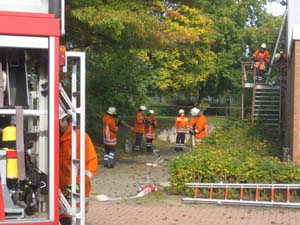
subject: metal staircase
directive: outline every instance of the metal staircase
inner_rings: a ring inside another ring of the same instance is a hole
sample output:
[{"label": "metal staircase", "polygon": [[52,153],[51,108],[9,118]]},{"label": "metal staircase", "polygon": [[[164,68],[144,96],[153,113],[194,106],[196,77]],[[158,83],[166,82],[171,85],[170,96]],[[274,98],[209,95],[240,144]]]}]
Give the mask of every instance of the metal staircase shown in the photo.
[{"label": "metal staircase", "polygon": [[[256,73],[253,62],[242,62],[242,87],[252,89],[252,98],[251,115],[251,119],[260,121],[265,126],[267,131],[269,135],[275,137],[279,139],[281,136],[282,129],[281,125],[285,115],[282,115],[282,110],[284,102],[286,86],[286,72],[285,65],[275,68],[278,75],[278,83],[276,86],[265,83],[256,83]],[[244,115],[244,90],[242,93],[242,118]]]},{"label": "metal staircase", "polygon": [[270,86],[266,84],[260,84],[255,87],[253,92],[252,111],[252,120],[258,120],[262,122],[270,135],[278,136],[280,133],[281,110],[281,92],[279,86]]}]

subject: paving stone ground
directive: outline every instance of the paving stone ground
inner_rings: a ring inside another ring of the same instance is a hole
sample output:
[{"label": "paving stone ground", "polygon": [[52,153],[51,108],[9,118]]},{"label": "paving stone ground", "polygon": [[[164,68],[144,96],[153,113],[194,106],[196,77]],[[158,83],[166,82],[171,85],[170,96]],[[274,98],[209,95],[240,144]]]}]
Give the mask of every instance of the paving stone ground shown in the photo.
[{"label": "paving stone ground", "polygon": [[107,169],[100,165],[97,175],[92,183],[93,187],[93,191],[88,214],[86,214],[86,225],[300,225],[300,209],[286,208],[262,207],[234,206],[203,204],[183,204],[181,200],[183,196],[170,196],[164,192],[161,184],[167,182],[169,177],[168,170],[168,165],[172,157],[176,156],[172,150],[169,149],[161,151],[161,156],[164,160],[157,168],[153,168],[151,175],[151,181],[158,187],[159,191],[155,193],[151,193],[145,197],[137,199],[117,201],[96,201],[95,196],[100,194],[109,197],[128,197],[136,195],[139,187],[145,183],[147,176],[146,163],[154,161],[156,157],[150,154],[129,154],[118,161],[114,169]]},{"label": "paving stone ground", "polygon": [[283,208],[247,207],[208,205],[207,204],[192,206],[191,205],[185,206],[169,206],[153,204],[131,204],[120,202],[103,202],[91,201],[90,209],[86,219],[86,224],[89,225],[300,225],[300,209]]}]

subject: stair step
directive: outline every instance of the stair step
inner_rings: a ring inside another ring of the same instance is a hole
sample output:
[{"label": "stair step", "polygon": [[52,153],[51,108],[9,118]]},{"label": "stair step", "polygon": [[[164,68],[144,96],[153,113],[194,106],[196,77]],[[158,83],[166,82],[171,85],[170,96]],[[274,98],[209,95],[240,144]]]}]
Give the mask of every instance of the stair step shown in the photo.
[{"label": "stair step", "polygon": [[254,106],[255,108],[254,107],[255,110],[264,109],[262,110],[276,111],[276,112],[279,111],[280,108],[278,106],[264,105],[266,106],[260,105],[256,105]]},{"label": "stair step", "polygon": [[271,117],[271,116],[274,117],[279,117],[279,115],[277,114],[267,114],[269,113],[263,114],[259,114],[255,113],[254,116],[257,117],[266,117],[264,116]]},{"label": "stair step", "polygon": [[267,112],[274,111],[274,113],[277,113],[281,110],[277,109],[264,109],[260,108],[262,109],[257,108],[256,107],[254,111],[258,111]]},{"label": "stair step", "polygon": [[275,104],[256,104],[253,106],[257,107],[268,108],[272,109],[275,108],[280,108],[279,105]]},{"label": "stair step", "polygon": [[279,86],[270,86],[267,84],[257,84],[256,87],[256,89],[262,90],[261,89],[267,90],[265,89],[270,90],[275,90],[279,89]]},{"label": "stair step", "polygon": [[272,94],[277,94],[275,95],[280,94],[280,91],[265,91],[259,90],[261,91],[256,91],[256,94],[269,94],[267,95]]},{"label": "stair step", "polygon": [[279,123],[279,119],[275,119],[267,118],[263,120],[266,121],[278,121]]},{"label": "stair step", "polygon": [[281,124],[277,123],[273,123],[275,124],[269,123],[262,123],[266,126],[279,126]]},{"label": "stair step", "polygon": [[255,98],[260,98],[273,99],[280,99],[280,96],[266,96],[256,95]]},{"label": "stair step", "polygon": [[264,119],[263,120],[261,119],[259,120],[263,122],[261,123],[268,124],[275,124],[279,125],[280,124],[279,120],[275,121],[277,120],[271,121]]},{"label": "stair step", "polygon": [[281,101],[273,100],[257,100],[254,102],[268,103],[278,103]]}]

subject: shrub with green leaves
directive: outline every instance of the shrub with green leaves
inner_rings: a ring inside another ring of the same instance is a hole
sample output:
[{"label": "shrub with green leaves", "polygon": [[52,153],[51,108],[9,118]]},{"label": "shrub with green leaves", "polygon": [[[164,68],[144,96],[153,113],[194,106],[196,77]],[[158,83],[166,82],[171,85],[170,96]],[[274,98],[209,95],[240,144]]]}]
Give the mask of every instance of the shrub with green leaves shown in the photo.
[{"label": "shrub with green leaves", "polygon": [[281,149],[280,145],[272,142],[268,137],[264,136],[265,132],[263,128],[254,123],[248,121],[240,122],[233,122],[231,121],[222,126],[216,128],[215,132],[210,134],[201,144],[201,145],[192,151],[173,159],[170,165],[171,183],[171,192],[185,194],[191,191],[186,189],[184,184],[188,182],[194,182],[215,183],[219,182],[238,183],[300,183],[300,166],[283,162],[278,157]]}]

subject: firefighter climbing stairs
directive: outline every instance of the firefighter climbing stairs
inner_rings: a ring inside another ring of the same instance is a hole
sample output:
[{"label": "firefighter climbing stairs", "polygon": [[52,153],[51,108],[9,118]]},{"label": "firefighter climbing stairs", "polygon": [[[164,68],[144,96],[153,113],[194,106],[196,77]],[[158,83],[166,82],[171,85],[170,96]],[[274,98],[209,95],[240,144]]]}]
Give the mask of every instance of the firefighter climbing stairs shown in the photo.
[{"label": "firefighter climbing stairs", "polygon": [[194,197],[186,197],[182,199],[184,203],[209,203],[226,204],[241,205],[264,206],[274,206],[289,207],[300,208],[300,200],[297,194],[293,195],[292,193],[296,193],[299,192],[300,186],[299,184],[272,184],[238,183],[185,183],[185,187],[194,189]]},{"label": "firefighter climbing stairs", "polygon": [[281,109],[281,92],[279,86],[260,85],[256,85],[255,91],[253,91],[252,112],[252,119],[261,121],[264,125],[270,135],[278,135],[280,132]]},{"label": "firefighter climbing stairs", "polygon": [[[279,140],[281,135],[282,127],[282,119],[285,115],[282,115],[282,110],[284,102],[286,89],[285,83],[281,79],[277,84],[269,83],[256,83],[256,70],[253,62],[242,62],[242,85],[243,89],[242,96],[242,118],[244,118],[245,112],[244,101],[245,103],[245,97],[250,90],[251,92],[250,96],[252,96],[251,112],[249,112],[251,115],[251,120],[255,121],[259,121],[259,123],[264,125],[268,134],[273,137]],[[286,75],[283,76],[286,77]]]}]

